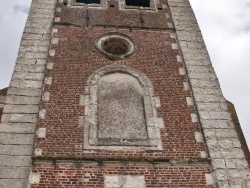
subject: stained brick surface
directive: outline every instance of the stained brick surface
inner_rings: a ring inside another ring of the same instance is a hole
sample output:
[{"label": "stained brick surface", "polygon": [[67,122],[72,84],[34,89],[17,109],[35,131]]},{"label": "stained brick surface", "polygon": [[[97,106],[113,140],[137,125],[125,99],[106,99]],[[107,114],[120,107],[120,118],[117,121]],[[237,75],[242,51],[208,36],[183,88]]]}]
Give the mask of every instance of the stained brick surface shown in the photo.
[{"label": "stained brick surface", "polygon": [[[215,186],[207,186],[206,174],[211,174],[211,167],[206,163],[207,159],[201,159],[201,153],[207,151],[203,142],[197,143],[194,133],[201,132],[197,123],[192,123],[191,114],[195,114],[194,106],[187,104],[186,98],[190,96],[190,91],[185,90],[183,82],[188,82],[185,74],[180,74],[180,69],[184,66],[180,61],[180,53],[166,6],[162,7],[161,2],[158,6],[159,11],[117,10],[118,5],[116,1],[108,1],[108,5],[108,9],[91,9],[71,7],[58,4],[59,10],[55,16],[61,20],[54,26],[59,28],[53,35],[54,41],[59,40],[50,46],[51,56],[48,63],[53,63],[53,68],[47,70],[45,77],[52,79],[51,85],[45,81],[44,92],[50,93],[49,100],[43,101],[40,108],[46,110],[46,114],[39,120],[38,127],[46,129],[46,136],[42,138],[37,138],[35,147],[42,151],[42,155],[33,159],[41,162],[33,167],[33,172],[41,175],[40,184],[32,184],[32,188],[49,187],[57,188],[64,187],[82,187],[91,188],[95,187],[104,188],[104,176],[108,174],[125,175],[145,175],[146,188],[177,187],[204,187],[211,188]],[[143,73],[149,78],[153,85],[154,95],[160,99],[161,105],[157,110],[157,117],[163,118],[164,128],[160,128],[163,150],[158,151],[142,150],[84,150],[84,128],[79,126],[79,116],[85,116],[84,106],[80,106],[80,97],[85,94],[87,79],[97,70],[107,65],[124,65]],[[115,61],[109,60],[96,49],[95,42],[99,37],[108,32],[114,32],[121,33],[130,37],[136,45],[135,53],[128,58]],[[76,165],[61,165],[56,162],[52,165],[44,163],[43,159],[63,160],[67,163],[72,160]],[[193,161],[193,166],[186,163],[182,166],[178,166],[179,162],[172,162],[176,159],[183,161]],[[154,161],[151,166],[139,163],[146,160]],[[125,165],[129,161],[136,161],[134,166]],[[113,161],[124,161],[117,165],[111,165]],[[93,161],[87,162],[86,159],[99,161],[97,166]],[[111,163],[103,165],[108,159]],[[161,166],[164,160],[167,165]],[[147,30],[155,28],[158,30]],[[114,8],[109,6],[114,4]],[[109,27],[100,27],[104,25]],[[85,165],[81,165],[83,161]]]},{"label": "stained brick surface", "polygon": [[[170,37],[170,33],[140,31],[118,30],[118,32],[125,34],[132,38],[136,45],[136,53],[131,57],[127,59],[116,61],[111,61],[106,58],[95,49],[94,44],[95,40],[103,34],[110,31],[117,32],[116,29],[93,28],[89,29],[75,28],[59,28],[58,33],[54,34],[54,38],[59,38],[59,44],[51,46],[55,52],[55,56],[50,60],[54,63],[53,70],[47,72],[47,77],[52,77],[52,84],[45,87],[45,92],[51,92],[50,101],[43,103],[43,108],[47,109],[46,118],[40,121],[39,127],[47,128],[46,138],[37,140],[37,147],[43,149],[43,155],[46,156],[99,155],[130,155],[135,156],[144,155],[152,157],[163,156],[174,158],[200,158],[200,151],[205,151],[204,143],[196,143],[194,133],[199,131],[197,123],[191,123],[191,113],[194,113],[193,106],[187,106],[186,97],[190,96],[189,92],[184,90],[183,82],[186,81],[185,76],[179,76],[179,69],[182,65],[178,63],[176,57],[180,51],[171,49],[171,43],[176,43],[176,40]],[[154,87],[155,96],[159,96],[161,101],[161,106],[158,110],[158,116],[163,117],[165,126],[161,131],[164,152],[108,151],[109,152],[102,151],[92,152],[91,154],[83,153],[83,128],[78,126],[78,122],[79,116],[84,116],[84,107],[79,106],[80,96],[84,94],[86,82],[88,78],[93,72],[106,65],[112,65],[115,64],[126,65],[146,74],[152,82]]]},{"label": "stained brick surface", "polygon": [[82,167],[68,166],[36,165],[33,171],[41,173],[41,179],[39,185],[33,185],[32,188],[45,188],[43,187],[64,188],[104,188],[104,175],[108,174],[135,175],[145,175],[146,187],[149,188],[202,188],[214,188],[214,186],[206,185],[205,174],[209,172],[209,167],[158,167],[144,166],[136,167],[112,166],[86,166]]}]

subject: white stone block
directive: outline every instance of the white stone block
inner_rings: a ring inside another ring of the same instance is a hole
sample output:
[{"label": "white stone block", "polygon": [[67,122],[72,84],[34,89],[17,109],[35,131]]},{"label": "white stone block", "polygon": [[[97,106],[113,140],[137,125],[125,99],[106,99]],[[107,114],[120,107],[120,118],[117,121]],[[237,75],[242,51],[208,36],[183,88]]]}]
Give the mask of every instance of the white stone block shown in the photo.
[{"label": "white stone block", "polygon": [[105,175],[104,180],[105,186],[103,187],[108,188],[146,188],[145,177],[140,175]]},{"label": "white stone block", "polygon": [[54,44],[58,44],[59,42],[59,38],[52,38],[51,43]]},{"label": "white stone block", "polygon": [[61,8],[59,7],[57,7],[56,10],[56,12],[61,12]]},{"label": "white stone block", "polygon": [[50,85],[52,84],[52,77],[46,77],[45,80],[45,84]]},{"label": "white stone block", "polygon": [[40,183],[40,179],[41,177],[40,173],[31,173],[29,177],[29,183],[32,184],[39,184]]},{"label": "white stone block", "polygon": [[52,31],[52,33],[57,33],[58,32],[58,28],[53,28]]},{"label": "white stone block", "polygon": [[46,109],[43,109],[39,111],[39,118],[41,119],[45,119],[46,111]]},{"label": "white stone block", "polygon": [[175,50],[179,49],[179,47],[177,43],[172,43],[171,46],[173,50]]},{"label": "white stone block", "polygon": [[203,137],[201,132],[195,132],[195,139],[197,143],[203,143]]},{"label": "white stone block", "polygon": [[55,56],[55,50],[49,50],[49,56],[51,57]]},{"label": "white stone block", "polygon": [[53,68],[53,63],[48,63],[47,65],[47,69],[50,70],[54,69]]},{"label": "white stone block", "polygon": [[201,158],[207,158],[208,156],[207,152],[205,151],[201,151],[200,154]]},{"label": "white stone block", "polygon": [[212,174],[205,174],[206,184],[209,185],[214,185],[214,180]]},{"label": "white stone block", "polygon": [[169,13],[165,13],[165,15],[167,19],[171,17],[170,16]]},{"label": "white stone block", "polygon": [[128,176],[124,176],[125,180],[125,185],[124,183],[123,188],[146,188],[145,179],[145,177],[143,176],[137,175],[139,176],[135,175],[134,176],[132,175],[126,175]]},{"label": "white stone block", "polygon": [[189,91],[190,89],[189,83],[187,82],[183,82],[184,88],[185,91]]},{"label": "white stone block", "polygon": [[153,117],[149,119],[149,126],[151,127],[164,128],[164,123],[163,118],[159,118]]},{"label": "white stone block", "polygon": [[160,97],[155,97],[154,100],[155,98],[155,103],[157,108],[160,108],[161,106]]},{"label": "white stone block", "polygon": [[48,100],[49,102],[50,96],[50,92],[44,92],[42,98],[42,100],[47,102]]},{"label": "white stone block", "polygon": [[190,106],[194,105],[194,101],[192,97],[186,97],[187,105]]},{"label": "white stone block", "polygon": [[197,123],[198,122],[198,118],[196,114],[191,114],[191,118],[193,123]]},{"label": "white stone block", "polygon": [[85,118],[85,116],[79,116],[79,125],[80,127],[84,126]]},{"label": "white stone block", "polygon": [[85,106],[85,95],[80,95],[80,103],[79,101],[80,106]]},{"label": "white stone block", "polygon": [[55,22],[60,22],[60,17],[55,17],[55,21],[54,19]]},{"label": "white stone block", "polygon": [[174,27],[172,23],[170,22],[167,23],[167,24],[169,28],[173,28]]},{"label": "white stone block", "polygon": [[225,161],[224,159],[213,159],[212,161],[212,165],[213,169],[225,169],[226,168]]},{"label": "white stone block", "polygon": [[36,134],[38,138],[45,138],[46,136],[46,128],[39,128],[38,130],[37,128]]},{"label": "white stone block", "polygon": [[184,75],[186,75],[186,72],[184,68],[179,68],[179,74],[183,76]]},{"label": "white stone block", "polygon": [[105,175],[104,180],[105,186],[103,187],[108,188],[118,188],[122,187],[122,186],[125,182],[122,177],[123,176],[117,175]]},{"label": "white stone block", "polygon": [[182,57],[179,55],[176,56],[177,62],[182,62]]},{"label": "white stone block", "polygon": [[176,34],[175,33],[171,33],[170,36],[170,38],[175,39],[176,39]]},{"label": "white stone block", "polygon": [[42,149],[36,148],[34,152],[35,156],[42,156]]}]

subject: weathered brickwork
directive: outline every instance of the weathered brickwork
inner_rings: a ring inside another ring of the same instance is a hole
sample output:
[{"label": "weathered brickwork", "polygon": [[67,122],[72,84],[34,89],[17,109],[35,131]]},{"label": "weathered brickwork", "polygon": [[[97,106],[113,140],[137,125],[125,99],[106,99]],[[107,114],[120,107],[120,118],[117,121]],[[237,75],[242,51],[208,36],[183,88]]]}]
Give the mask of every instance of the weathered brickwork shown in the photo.
[{"label": "weathered brickwork", "polygon": [[[126,155],[127,151],[94,151],[90,153],[83,152],[83,128],[78,126],[78,122],[79,116],[84,116],[84,107],[79,106],[80,96],[84,95],[87,79],[95,71],[104,66],[116,64],[128,66],[141,72],[148,76],[152,83],[154,88],[154,94],[160,98],[161,106],[158,110],[158,116],[163,118],[165,126],[161,131],[163,147],[163,152],[142,151],[138,152],[134,151],[129,151],[130,155],[137,156],[141,155],[153,157],[163,156],[171,158],[200,158],[201,152],[206,150],[203,143],[197,143],[195,139],[195,132],[200,132],[197,123],[192,123],[191,117],[191,113],[195,113],[193,105],[187,106],[186,97],[189,97],[189,91],[184,90],[183,82],[187,81],[185,77],[179,74],[179,69],[183,65],[177,61],[176,57],[180,51],[171,49],[171,43],[176,43],[175,39],[171,38],[172,34],[167,32],[164,33],[160,32],[131,31],[126,29],[111,29],[95,28],[91,29],[73,28],[59,28],[57,33],[52,36],[59,39],[58,45],[52,45],[51,49],[55,51],[55,55],[50,59],[53,63],[53,70],[48,71],[46,77],[52,77],[52,85],[45,85],[44,91],[50,92],[50,100],[43,103],[42,109],[46,109],[46,114],[44,119],[40,120],[39,127],[46,128],[46,138],[37,140],[37,147],[43,149],[43,156],[69,156],[73,155],[82,156],[94,156],[98,153],[99,156],[112,155]],[[136,52],[132,57],[115,62],[108,59],[97,51],[93,45],[96,39],[104,33],[113,31],[120,32],[132,38],[137,46]]]},{"label": "weathered brickwork", "polygon": [[87,188],[104,188],[104,175],[141,175],[145,176],[146,186],[148,188],[174,188],[185,187],[192,188],[196,187],[211,188],[215,187],[212,185],[208,185],[206,179],[206,174],[210,172],[210,167],[205,164],[203,166],[193,167],[192,166],[188,167],[184,166],[174,167],[161,165],[157,165],[153,166],[152,164],[143,163],[139,166],[136,166],[132,163],[125,165],[119,163],[115,165],[111,163],[104,164],[103,166],[98,166],[96,162],[88,163],[92,165],[85,164],[85,165],[80,164],[76,167],[78,165],[67,164],[47,165],[46,164],[42,165],[38,164],[34,166],[33,171],[35,173],[40,173],[41,175],[40,181],[39,185],[33,185],[32,188],[37,188],[48,187],[53,186],[53,188],[78,188],[82,187]]}]

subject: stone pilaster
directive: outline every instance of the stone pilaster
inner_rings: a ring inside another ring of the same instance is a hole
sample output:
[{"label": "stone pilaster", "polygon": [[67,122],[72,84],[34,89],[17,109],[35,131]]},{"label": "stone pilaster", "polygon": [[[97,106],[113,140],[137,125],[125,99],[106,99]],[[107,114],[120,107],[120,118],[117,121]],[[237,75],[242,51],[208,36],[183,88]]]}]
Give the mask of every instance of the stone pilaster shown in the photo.
[{"label": "stone pilaster", "polygon": [[213,68],[194,14],[188,0],[168,0],[169,5],[177,35],[181,52],[182,52],[185,65],[189,81],[196,106],[200,125],[202,127],[209,154],[212,161],[212,165],[214,180],[218,188],[231,188],[235,187],[240,188],[245,188],[250,186],[250,170],[242,149],[231,119],[231,117],[228,111],[226,102],[222,94],[219,83]]},{"label": "stone pilaster", "polygon": [[16,64],[10,85],[8,90],[0,126],[0,188],[23,188],[28,186],[28,180],[32,163],[31,159],[35,137],[35,131],[37,126],[39,106],[42,96],[42,90],[51,37],[51,28],[54,16],[56,0],[33,0],[31,6],[29,14],[23,34]]}]

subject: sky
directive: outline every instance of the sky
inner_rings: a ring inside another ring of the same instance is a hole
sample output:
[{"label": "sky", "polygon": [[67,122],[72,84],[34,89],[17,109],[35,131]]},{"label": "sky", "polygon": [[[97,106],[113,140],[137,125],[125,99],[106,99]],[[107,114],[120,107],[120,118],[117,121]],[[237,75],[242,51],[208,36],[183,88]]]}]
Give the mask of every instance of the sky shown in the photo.
[{"label": "sky", "polygon": [[[190,0],[203,35],[211,59],[219,80],[225,98],[234,104],[244,133],[249,146],[250,146],[250,62],[250,0],[244,0]],[[14,66],[18,51],[23,30],[26,20],[31,0],[4,0],[0,2],[0,89],[8,86],[10,81]]]}]

